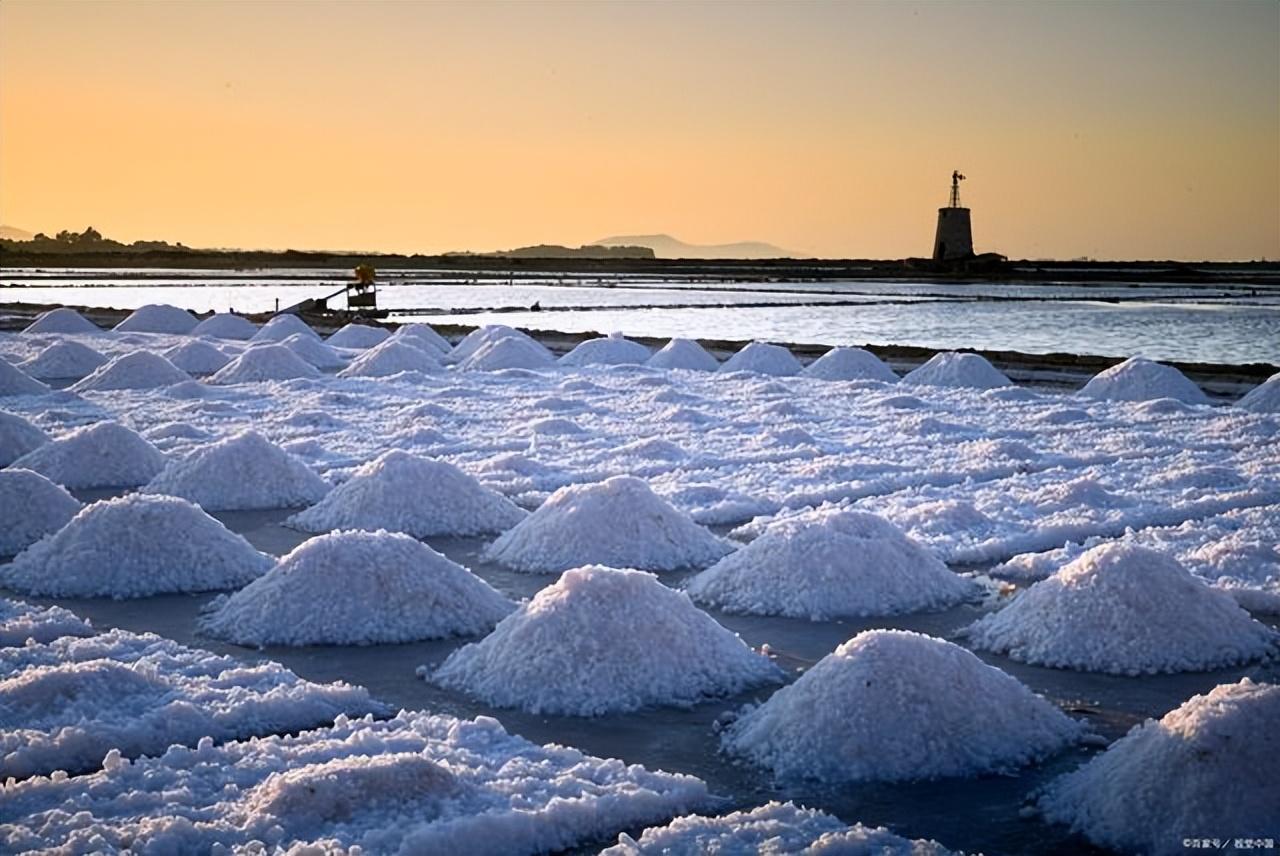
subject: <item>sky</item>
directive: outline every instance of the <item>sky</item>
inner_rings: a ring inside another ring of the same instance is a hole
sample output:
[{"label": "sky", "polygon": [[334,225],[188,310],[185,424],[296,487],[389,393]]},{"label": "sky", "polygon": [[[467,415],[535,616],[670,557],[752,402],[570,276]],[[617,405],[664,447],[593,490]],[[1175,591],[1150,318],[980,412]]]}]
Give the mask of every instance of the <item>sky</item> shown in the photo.
[{"label": "sky", "polygon": [[928,255],[953,168],[967,175],[961,198],[972,210],[975,249],[1023,258],[1280,258],[1280,2],[707,2],[119,2],[0,1],[0,222],[32,231],[95,228],[118,240],[163,239],[203,247],[351,249],[403,252],[481,251],[543,243],[577,245],[611,235],[664,232],[695,244],[761,239],[803,254],[876,259]]}]

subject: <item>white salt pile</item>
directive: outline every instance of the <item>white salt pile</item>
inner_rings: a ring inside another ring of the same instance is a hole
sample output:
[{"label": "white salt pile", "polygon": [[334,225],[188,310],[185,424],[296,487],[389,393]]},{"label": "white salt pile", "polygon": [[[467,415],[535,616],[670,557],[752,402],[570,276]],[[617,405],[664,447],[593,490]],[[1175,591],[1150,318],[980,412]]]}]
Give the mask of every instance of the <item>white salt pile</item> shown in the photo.
[{"label": "white salt pile", "polygon": [[92,348],[72,340],[59,340],[42,349],[36,356],[19,364],[19,368],[32,377],[43,380],[56,379],[77,379],[85,377],[107,362],[107,358]]},{"label": "white salt pile", "polygon": [[146,492],[180,497],[194,502],[207,511],[269,509],[303,507],[319,501],[329,491],[329,485],[299,459],[271,443],[258,432],[246,431],[196,450],[184,459],[173,461],[144,488]]},{"label": "white salt pile", "polygon": [[215,373],[230,362],[230,358],[215,346],[198,339],[193,339],[168,349],[164,354],[165,358],[178,368],[192,375],[206,375]]},{"label": "white salt pile", "polygon": [[288,348],[305,361],[321,371],[337,370],[347,365],[348,359],[315,335],[303,333],[294,333],[280,341],[280,344]]},{"label": "white salt pile", "polygon": [[65,307],[60,307],[40,314],[33,322],[24,329],[24,333],[100,333],[100,328],[73,309]]},{"label": "white salt pile", "polygon": [[329,346],[361,350],[373,347],[385,341],[391,334],[387,329],[353,323],[349,323],[328,337],[326,341]]},{"label": "white salt pile", "polygon": [[26,469],[0,469],[0,556],[13,556],[45,536],[58,530],[74,517],[82,505],[63,488],[42,475]]},{"label": "white salt pile", "polygon": [[383,377],[410,371],[433,373],[442,370],[439,357],[428,353],[420,347],[405,342],[389,339],[367,350],[339,373],[338,377]]},{"label": "white salt pile", "polygon": [[427,346],[443,355],[452,350],[453,345],[433,328],[423,323],[413,323],[400,326],[391,337]]},{"label": "white salt pile", "polygon": [[481,344],[458,362],[458,369],[465,371],[495,371],[511,369],[544,369],[554,365],[554,359],[542,345],[527,338],[515,336],[505,336]]},{"label": "white salt pile", "polygon": [[782,346],[753,341],[733,355],[721,365],[719,371],[724,372],[747,371],[776,376],[787,376],[799,374],[803,369],[790,350]]},{"label": "white salt pile", "polygon": [[7,598],[0,598],[0,648],[25,647],[31,642],[44,644],[64,636],[88,636],[94,634],[90,624],[73,613],[61,607],[40,607]]},{"label": "white salt pile", "polygon": [[209,378],[209,382],[217,384],[235,384],[282,380],[301,377],[308,378],[320,377],[320,371],[283,345],[262,345],[249,348]]},{"label": "white salt pile", "polygon": [[390,720],[339,718],[333,726],[288,736],[231,742],[202,741],[196,749],[177,748],[126,764],[114,752],[102,771],[93,775],[34,779],[8,786],[0,810],[0,848],[8,852],[50,851],[83,840],[86,850],[191,853],[409,853],[478,856],[577,852],[596,842],[616,837],[621,830],[657,823],[708,804],[707,785],[692,776],[657,772],[557,745],[538,746],[508,733],[490,716],[469,721],[404,711]]},{"label": "white salt pile", "polygon": [[1256,387],[1246,394],[1237,402],[1236,406],[1257,412],[1266,413],[1280,413],[1280,372],[1268,378],[1265,382]]},{"label": "white salt pile", "polygon": [[799,617],[819,621],[845,617],[886,615],[945,608],[980,592],[979,586],[951,572],[936,556],[916,543],[889,522],[870,514],[836,508],[826,508],[773,523],[761,536],[690,580],[686,590],[695,601],[735,613]]},{"label": "white salt pile", "polygon": [[296,333],[301,333],[319,339],[319,334],[297,316],[289,313],[284,313],[273,317],[252,336],[252,341],[281,341]]},{"label": "white salt pile", "polygon": [[199,322],[186,310],[168,304],[150,304],[137,309],[113,328],[117,332],[143,332],[177,334],[190,334]]},{"label": "white salt pile", "polygon": [[10,589],[38,596],[135,598],[167,593],[223,590],[242,586],[266,572],[272,565],[271,558],[253,548],[242,536],[233,533],[193,504],[178,498],[134,494],[89,504],[61,529],[18,555],[10,565],[0,567],[0,577]]},{"label": "white salt pile", "polygon": [[475,353],[486,344],[509,338],[519,339],[531,345],[533,349],[539,351],[551,362],[554,358],[550,351],[530,336],[506,325],[497,324],[478,328],[467,335],[452,349],[448,356],[448,361],[459,363]]},{"label": "white salt pile", "polygon": [[870,379],[892,383],[897,381],[898,377],[889,366],[873,354],[863,349],[848,347],[837,347],[831,349],[807,366],[802,372],[805,376],[834,381]]},{"label": "white salt pile", "polygon": [[117,356],[69,388],[75,392],[96,390],[147,389],[171,385],[192,379],[189,375],[162,356],[148,351],[134,351]]},{"label": "white salt pile", "polygon": [[715,371],[719,369],[719,361],[702,347],[697,341],[680,338],[670,340],[665,346],[646,361],[646,365],[657,368],[668,369],[682,369],[704,371]]},{"label": "white salt pile", "polygon": [[238,315],[227,313],[216,313],[201,321],[197,325],[192,331],[192,335],[231,340],[250,340],[258,331],[258,327],[248,320]]},{"label": "white salt pile", "polygon": [[863,856],[947,856],[950,852],[934,841],[905,839],[882,827],[848,826],[836,818],[817,810],[797,807],[794,803],[771,802],[748,811],[737,811],[718,817],[689,815],[675,819],[665,826],[646,828],[638,840],[623,832],[617,844],[602,851],[599,856],[702,856],[707,853],[722,856],[781,856],[785,854]]},{"label": "white salt pile", "polygon": [[707,566],[730,552],[733,548],[654,493],[646,482],[629,476],[617,476],[600,483],[572,485],[558,489],[535,512],[490,545],[484,553],[487,558],[517,570],[529,572],[557,572],[587,563],[655,571]]},{"label": "white salt pile", "polygon": [[1210,400],[1200,387],[1175,368],[1139,357],[1132,357],[1095,375],[1077,394],[1083,397],[1127,401],[1145,401],[1168,398],[1190,404],[1205,404]]},{"label": "white salt pile", "polygon": [[907,383],[946,387],[989,389],[1011,385],[1012,381],[979,354],[956,352],[940,352],[921,365],[904,376],[902,380]]},{"label": "white salt pile", "polygon": [[30,376],[0,356],[0,396],[37,395],[49,392],[49,386]]},{"label": "white salt pile", "polygon": [[8,466],[20,457],[49,442],[49,437],[44,431],[19,415],[0,410],[0,467]]},{"label": "white salt pile", "polygon": [[241,645],[348,645],[389,644],[487,633],[516,606],[470,571],[409,536],[396,533],[343,531],[312,538],[282,558],[269,572],[240,591],[215,603],[212,612],[201,620],[201,629],[213,636]]},{"label": "white salt pile", "polygon": [[1273,651],[1278,634],[1251,618],[1230,595],[1212,588],[1186,571],[1175,559],[1150,549],[1123,542],[1110,542],[1091,549],[1047,579],[1020,593],[1003,609],[976,622],[968,630],[972,647],[1002,653],[1016,660],[1044,666],[1131,675],[1215,669],[1247,662]]},{"label": "white salt pile", "polygon": [[559,359],[559,364],[570,367],[579,367],[589,365],[607,365],[640,364],[646,362],[652,354],[647,347],[623,337],[621,333],[613,333],[609,336],[583,341]]},{"label": "white salt pile", "polygon": [[964,648],[936,638],[901,630],[872,630],[859,633],[760,706],[749,709],[728,727],[722,738],[725,750],[769,769],[781,778],[807,778],[830,782],[873,780],[896,781],[973,775],[1014,768],[1045,757],[1079,738],[1081,727],[1008,674],[986,664]]},{"label": "white salt pile", "polygon": [[688,706],[710,698],[732,694],[782,678],[781,670],[691,603],[687,596],[662,585],[653,574],[595,566],[571,569],[498,625],[487,638],[455,651],[429,678],[434,683],[468,693],[494,706],[519,708],[535,714],[591,716],[630,711],[649,706]]},{"label": "white salt pile", "polygon": [[392,450],[356,470],[351,478],[331,491],[322,501],[289,519],[286,524],[308,532],[325,532],[336,529],[384,529],[423,538],[434,536],[466,536],[503,532],[517,524],[528,515],[500,493],[488,488],[450,463],[422,458],[399,450]]},{"label": "white salt pile", "polygon": [[1280,685],[1253,682],[1246,677],[1237,683],[1219,685],[1207,694],[1195,696],[1157,721],[1148,720],[1077,770],[1053,781],[1038,802],[1046,819],[1066,824],[1099,846],[1119,851],[1171,856],[1187,852],[1184,839],[1220,836],[1274,839],[1280,830],[1280,801],[1277,797],[1274,763],[1280,752]]},{"label": "white salt pile", "polygon": [[165,467],[165,457],[153,446],[135,432],[115,422],[99,422],[73,431],[41,446],[14,461],[11,467],[30,469],[71,490],[113,487],[134,487],[147,483]]}]

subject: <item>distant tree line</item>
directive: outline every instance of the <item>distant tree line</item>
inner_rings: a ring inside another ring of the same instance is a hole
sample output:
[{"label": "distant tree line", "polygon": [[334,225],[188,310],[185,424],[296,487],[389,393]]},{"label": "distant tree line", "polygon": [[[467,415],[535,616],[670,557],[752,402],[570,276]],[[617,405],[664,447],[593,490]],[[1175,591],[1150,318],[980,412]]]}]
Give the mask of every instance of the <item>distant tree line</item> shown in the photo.
[{"label": "distant tree line", "polygon": [[99,231],[90,226],[80,233],[64,230],[51,237],[43,233],[38,233],[29,240],[0,239],[0,246],[8,250],[31,253],[102,253],[152,251],[193,252],[181,243],[171,244],[164,241],[138,241],[128,244],[104,237]]}]

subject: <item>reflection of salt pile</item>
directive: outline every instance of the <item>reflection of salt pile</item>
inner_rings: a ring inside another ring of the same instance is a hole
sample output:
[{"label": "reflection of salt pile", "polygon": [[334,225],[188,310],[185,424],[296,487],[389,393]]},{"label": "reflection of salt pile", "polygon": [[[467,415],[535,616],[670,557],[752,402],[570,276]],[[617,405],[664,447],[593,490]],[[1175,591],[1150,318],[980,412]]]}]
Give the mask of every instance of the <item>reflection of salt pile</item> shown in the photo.
[{"label": "reflection of salt pile", "polygon": [[748,545],[732,553],[690,581],[686,590],[694,600],[731,612],[828,620],[841,617],[881,615],[945,608],[977,592],[977,586],[949,571],[937,557],[910,539],[889,522],[870,514],[836,509],[822,510],[777,522]]},{"label": "reflection of salt pile", "polygon": [[753,341],[733,355],[720,366],[720,372],[747,371],[777,376],[788,376],[800,373],[803,367],[787,348],[777,345]]},{"label": "reflection of salt pile", "polygon": [[32,546],[1,571],[6,586],[25,593],[48,596],[133,598],[165,593],[205,591],[234,588],[250,582],[271,567],[272,560],[191,503],[175,498],[133,494],[88,505],[54,535]]},{"label": "reflection of salt pile", "polygon": [[226,313],[216,313],[199,322],[192,331],[192,335],[234,340],[250,340],[258,331],[258,327],[248,320],[238,315]]},{"label": "reflection of salt pile", "polygon": [[100,422],[75,430],[32,451],[13,462],[12,467],[31,469],[72,490],[111,487],[134,487],[146,483],[164,468],[165,458],[157,449],[132,430],[113,422]]},{"label": "reflection of salt pile", "polygon": [[301,377],[312,378],[321,376],[319,371],[284,345],[261,345],[248,349],[210,377],[209,382],[217,384],[233,384],[283,380]]},{"label": "reflection of salt pile", "polygon": [[107,358],[95,350],[78,342],[67,340],[59,340],[44,348],[34,357],[19,364],[19,368],[34,378],[45,380],[50,379],[77,379],[85,377],[107,362]]},{"label": "reflection of salt pile", "polygon": [[902,380],[907,383],[946,387],[972,388],[987,389],[1011,385],[1012,381],[979,354],[955,352],[940,352],[921,365],[904,376]]},{"label": "reflection of salt pile", "polygon": [[4,467],[31,451],[48,442],[49,438],[45,432],[21,416],[0,410],[0,467]]},{"label": "reflection of salt pile", "polygon": [[350,323],[328,337],[326,343],[331,346],[353,349],[368,349],[380,344],[390,336],[390,332],[382,328],[354,323]]},{"label": "reflection of salt pile", "polygon": [[883,827],[875,828],[857,824],[847,826],[837,818],[817,810],[797,807],[794,803],[773,801],[748,811],[738,811],[718,817],[687,815],[676,819],[664,826],[646,828],[638,840],[623,832],[616,845],[601,851],[600,856],[695,856],[699,854],[719,854],[723,856],[748,856],[752,854],[802,854],[806,856],[845,854],[849,856],[946,856],[950,852],[934,841],[903,839]]},{"label": "reflection of salt pile", "polygon": [[328,492],[329,486],[301,460],[272,444],[257,432],[247,431],[196,450],[186,458],[172,462],[145,487],[146,492],[178,496],[194,502],[208,511],[288,508],[306,506],[318,501]]},{"label": "reflection of salt pile", "polygon": [[1208,403],[1209,399],[1197,385],[1175,368],[1138,357],[1132,357],[1095,375],[1077,394],[1084,397],[1128,401],[1145,401],[1168,398],[1190,404]]},{"label": "reflection of salt pile", "polygon": [[682,369],[706,371],[717,371],[720,362],[697,342],[689,339],[676,338],[671,340],[664,347],[647,360],[646,365],[657,368],[670,369]]},{"label": "reflection of salt pile", "polygon": [[1237,402],[1237,406],[1246,409],[1264,413],[1280,413],[1280,373],[1277,373],[1247,393]]},{"label": "reflection of salt pile", "polygon": [[782,671],[696,607],[682,594],[663,585],[652,574],[592,566],[569,570],[500,624],[486,639],[455,651],[429,679],[435,683],[462,691],[499,707],[516,707],[530,712],[588,716],[633,710],[652,705],[691,705],[707,698],[731,694],[781,678]]},{"label": "reflection of salt pile", "polygon": [[164,356],[178,368],[190,374],[197,375],[213,374],[229,363],[231,359],[215,346],[196,338],[164,351]]},{"label": "reflection of salt pile", "polygon": [[952,643],[904,630],[871,630],[858,634],[759,707],[752,708],[730,725],[723,737],[724,748],[786,778],[798,777],[829,781],[904,780],[973,775],[1020,766],[1050,754],[1076,739],[1081,727],[1009,675],[980,661],[974,654]]},{"label": "reflection of salt pile", "polygon": [[74,310],[66,307],[60,307],[40,314],[33,322],[23,330],[27,333],[100,333],[100,328]]},{"label": "reflection of salt pile", "polygon": [[617,476],[600,483],[573,485],[557,490],[530,516],[486,548],[485,556],[520,571],[553,572],[591,563],[647,570],[668,570],[709,565],[731,551],[731,547],[652,492],[647,483],[634,477]]},{"label": "reflection of salt pile", "polygon": [[299,333],[293,333],[279,342],[306,362],[322,371],[340,369],[347,365],[348,360],[334,348],[322,341],[315,334]]},{"label": "reflection of salt pile", "polygon": [[134,351],[117,356],[69,388],[76,392],[96,390],[147,389],[175,384],[192,379],[189,375],[158,354],[145,351]]},{"label": "reflection of salt pile", "polygon": [[589,365],[609,365],[638,364],[646,362],[651,356],[649,349],[642,345],[625,338],[619,333],[614,333],[609,336],[583,341],[559,359],[559,364],[571,367],[577,367]]},{"label": "reflection of salt pile", "polygon": [[550,367],[554,362],[553,358],[543,346],[526,337],[514,336],[504,336],[481,344],[458,362],[458,369],[466,371],[495,371],[507,369],[537,369]]},{"label": "reflection of salt pile", "polygon": [[1187,852],[1183,837],[1221,834],[1274,837],[1280,826],[1273,759],[1280,757],[1280,685],[1253,682],[1246,677],[1237,683],[1220,685],[1205,695],[1195,696],[1157,721],[1149,719],[1079,769],[1052,781],[1038,805],[1048,820],[1067,824],[1100,846],[1123,852],[1139,852],[1167,856]]},{"label": "reflection of salt pile", "polygon": [[171,305],[163,304],[148,304],[136,310],[113,328],[116,332],[145,332],[179,334],[190,334],[199,322],[187,311]]},{"label": "reflection of salt pile", "polygon": [[299,318],[294,315],[286,313],[274,316],[253,335],[251,340],[259,342],[270,341],[281,341],[296,333],[300,333],[319,339],[319,334]]},{"label": "reflection of salt pile", "polygon": [[288,524],[305,531],[324,532],[336,529],[384,529],[406,533],[421,538],[441,535],[460,536],[502,532],[519,523],[527,514],[509,500],[447,462],[424,459],[399,450],[393,450],[356,470],[352,477],[329,493],[320,503],[290,518]]},{"label": "reflection of salt pile", "polygon": [[396,339],[425,346],[443,355],[452,350],[452,344],[431,327],[423,323],[412,323],[400,326],[391,337]]},{"label": "reflection of salt pile", "polygon": [[339,373],[339,377],[384,377],[408,371],[416,371],[426,373],[438,372],[441,367],[438,357],[428,353],[420,347],[405,342],[390,339],[366,351]]},{"label": "reflection of salt pile", "polygon": [[81,506],[66,490],[38,473],[22,469],[0,470],[0,556],[13,556],[46,535],[56,532],[78,512]]},{"label": "reflection of salt pile", "polygon": [[222,601],[202,621],[202,629],[216,637],[244,645],[382,644],[488,633],[515,605],[471,572],[409,536],[385,532],[344,532],[314,537],[283,557],[269,573]]},{"label": "reflection of salt pile", "polygon": [[28,375],[2,357],[0,357],[0,396],[37,395],[48,392],[50,388],[45,384]]},{"label": "reflection of salt pile", "polygon": [[13,647],[25,647],[30,640],[37,644],[44,644],[64,636],[75,636],[80,637],[92,635],[93,631],[89,623],[64,608],[33,606],[20,601],[0,597],[0,648]]},{"label": "reflection of salt pile", "polygon": [[895,383],[899,379],[891,368],[872,353],[863,349],[847,347],[835,347],[804,368],[803,375],[826,380],[848,380],[867,379]]},{"label": "reflection of salt pile", "polygon": [[1004,653],[1016,660],[1053,667],[1126,674],[1206,670],[1233,665],[1261,657],[1273,647],[1274,633],[1242,610],[1229,595],[1206,586],[1166,555],[1132,544],[1106,543],[1087,552],[1055,574],[1017,596],[1007,607],[972,624],[969,632],[973,647]]}]

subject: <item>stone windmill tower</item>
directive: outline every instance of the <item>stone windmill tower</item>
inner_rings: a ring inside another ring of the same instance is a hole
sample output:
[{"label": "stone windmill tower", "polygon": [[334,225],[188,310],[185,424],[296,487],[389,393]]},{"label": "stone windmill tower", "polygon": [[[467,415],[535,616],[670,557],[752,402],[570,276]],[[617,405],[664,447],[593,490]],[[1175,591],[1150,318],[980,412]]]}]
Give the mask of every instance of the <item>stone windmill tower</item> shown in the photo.
[{"label": "stone windmill tower", "polygon": [[966,178],[957,171],[953,171],[952,182],[948,207],[939,209],[932,259],[936,261],[948,261],[972,258],[974,256],[971,230],[970,209],[960,205],[959,182]]}]

